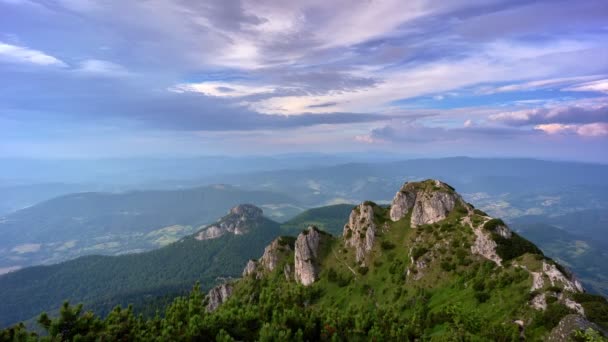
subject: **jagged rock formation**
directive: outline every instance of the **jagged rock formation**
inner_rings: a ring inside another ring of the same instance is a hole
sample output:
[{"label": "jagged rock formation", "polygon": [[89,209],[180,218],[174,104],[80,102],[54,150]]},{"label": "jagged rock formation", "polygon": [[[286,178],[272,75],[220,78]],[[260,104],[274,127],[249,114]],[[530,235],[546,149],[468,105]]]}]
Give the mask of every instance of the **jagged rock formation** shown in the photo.
[{"label": "jagged rock formation", "polygon": [[250,204],[241,204],[231,209],[228,214],[221,219],[216,223],[206,227],[198,233],[195,237],[198,240],[205,240],[218,238],[228,233],[239,235],[248,233],[251,227],[251,223],[256,221],[262,218],[263,213],[262,209]]},{"label": "jagged rock formation", "polygon": [[589,321],[580,315],[574,314],[570,314],[561,319],[559,323],[551,332],[546,338],[545,341],[550,342],[554,342],[571,341],[573,333],[578,330],[582,330],[593,329],[597,331],[603,331],[597,325]]},{"label": "jagged rock formation", "polygon": [[229,283],[225,283],[217,286],[211,289],[208,293],[206,297],[208,303],[206,309],[207,312],[211,312],[216,310],[222,303],[226,302],[233,292],[233,285]]},{"label": "jagged rock formation", "polygon": [[256,273],[257,265],[258,267],[258,262],[255,260],[249,260],[246,265],[243,271],[242,276],[245,277],[253,275]]},{"label": "jagged rock formation", "polygon": [[356,250],[356,258],[357,262],[363,263],[366,255],[373,247],[375,239],[376,229],[376,225],[374,221],[374,212],[373,205],[367,202],[361,204],[353,209],[349,217],[349,222],[344,226],[343,233],[345,246],[350,247],[354,247]]},{"label": "jagged rock formation", "polygon": [[[265,273],[271,272],[277,268],[283,260],[293,253],[293,238],[285,237],[279,237],[274,240],[266,247],[262,256],[259,260],[249,260],[243,272],[243,277],[255,275],[258,279]],[[291,266],[285,264],[285,268],[289,268],[289,270],[285,270],[286,273],[290,273]]]},{"label": "jagged rock formation", "polygon": [[407,215],[412,209],[411,220],[411,226],[415,227],[426,224],[431,224],[445,219],[458,203],[466,207],[468,206],[457,193],[448,184],[435,180],[427,180],[422,182],[411,182],[405,183],[401,189],[396,194],[391,204],[390,217],[392,221],[398,221]]},{"label": "jagged rock formation", "polygon": [[310,227],[298,235],[295,244],[295,251],[294,255],[295,265],[295,281],[306,286],[313,284],[318,279],[319,271],[318,260],[323,234],[315,227]]},{"label": "jagged rock formation", "polygon": [[[474,243],[471,247],[471,252],[482,256],[485,258],[494,262],[498,265],[502,265],[502,259],[498,255],[496,251],[497,245],[495,241],[490,237],[490,231],[484,230],[483,226],[490,219],[486,217],[481,225],[475,226],[471,221],[469,216],[464,219],[464,223],[469,225],[473,231],[475,235],[475,239]],[[502,232],[501,236],[507,236],[511,237],[511,233],[507,226],[499,230],[503,232],[505,228],[509,233]]]},{"label": "jagged rock formation", "polygon": [[[547,296],[551,296],[556,298],[566,306],[584,316],[584,310],[582,305],[564,295],[564,292],[577,293],[583,292],[583,288],[579,281],[575,279],[572,275],[567,275],[558,269],[556,265],[543,261],[541,270],[537,272],[529,271],[533,279],[533,284],[531,288],[531,293],[537,293],[531,300],[530,305],[538,310],[545,310],[547,307]],[[559,287],[563,292],[555,293],[551,291],[545,292],[542,291],[544,287]]]}]

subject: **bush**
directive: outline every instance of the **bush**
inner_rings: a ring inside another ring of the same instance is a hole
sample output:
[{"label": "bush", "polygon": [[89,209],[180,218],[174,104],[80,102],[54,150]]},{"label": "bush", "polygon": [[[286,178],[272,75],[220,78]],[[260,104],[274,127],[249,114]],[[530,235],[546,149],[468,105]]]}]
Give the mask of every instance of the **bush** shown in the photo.
[{"label": "bush", "polygon": [[382,240],[381,245],[382,250],[391,250],[395,248],[396,247],[395,244],[392,243],[388,241],[383,241]]},{"label": "bush", "polygon": [[488,300],[490,299],[490,294],[484,291],[480,291],[482,292],[475,292],[475,295],[474,295],[476,299],[479,303],[484,303]]},{"label": "bush", "polygon": [[479,209],[474,209],[474,213],[481,216],[489,216],[488,214],[483,211]]},{"label": "bush", "polygon": [[491,219],[484,224],[483,228],[489,231],[494,231],[497,227],[502,226],[506,226],[506,225],[503,220],[499,219]]},{"label": "bush", "polygon": [[359,266],[361,267],[358,267],[357,271],[362,275],[364,275],[368,273],[369,269],[370,268],[363,266]]},{"label": "bush", "polygon": [[424,247],[414,247],[414,248],[412,251],[412,257],[414,260],[418,260],[420,257],[428,252],[428,248]]},{"label": "bush", "polygon": [[[538,254],[543,255],[542,251],[532,243],[517,234],[513,231],[511,238],[504,238],[497,234],[493,233],[492,236],[497,245],[496,250],[497,254],[505,261],[513,259],[526,253],[534,254]],[[483,227],[487,226],[487,224]]]}]

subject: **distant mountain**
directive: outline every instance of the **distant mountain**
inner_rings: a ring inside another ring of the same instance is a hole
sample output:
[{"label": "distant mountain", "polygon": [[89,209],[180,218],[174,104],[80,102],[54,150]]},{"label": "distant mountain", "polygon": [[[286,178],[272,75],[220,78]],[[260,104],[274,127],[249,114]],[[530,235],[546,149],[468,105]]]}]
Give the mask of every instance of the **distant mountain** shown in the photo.
[{"label": "distant mountain", "polygon": [[[608,326],[608,301],[604,297],[587,294],[566,268],[543,255],[539,248],[510,229],[502,220],[491,217],[468,203],[448,184],[435,180],[407,183],[398,189],[389,207],[366,201],[353,208],[339,236],[334,236],[311,225],[295,237],[278,237],[268,244],[258,258],[245,262],[241,280],[230,279],[208,291],[205,298],[196,287],[188,297],[177,298],[165,311],[162,317],[138,318],[129,310],[114,310],[105,320],[82,314],[78,310],[65,305],[61,310],[61,318],[51,319],[42,315],[41,320],[55,340],[78,335],[86,338],[160,340],[281,341],[285,340],[308,341],[416,341],[519,341],[523,339],[533,341],[602,340],[601,334]],[[253,230],[236,217],[228,217],[193,236],[192,240],[203,243],[228,236],[252,238]],[[231,215],[259,216],[259,211],[251,206],[231,211]],[[22,325],[0,333],[6,336],[26,334]]]},{"label": "distant mountain", "polygon": [[285,233],[295,234],[305,229],[309,226],[313,225],[323,230],[332,234],[339,234],[342,230],[354,205],[350,204],[339,204],[322,207],[309,209],[303,212],[282,224],[281,226]]},{"label": "distant mountain", "polygon": [[[62,196],[7,215],[0,218],[0,272],[16,268],[39,264],[51,264],[85,255],[97,254],[112,255],[149,250],[166,245],[194,232],[223,214],[231,207],[242,202],[273,206],[278,208],[275,213],[281,214],[281,206],[288,204],[293,205],[296,201],[283,194],[263,190],[249,191],[226,185],[216,185],[189,189],[160,191],[137,191],[122,193],[79,193]],[[266,209],[272,217],[274,211]]]},{"label": "distant mountain", "polygon": [[83,302],[101,314],[107,313],[117,304],[126,305],[133,301],[143,303],[146,297],[154,298],[167,294],[174,295],[188,289],[198,280],[205,288],[212,286],[220,278],[238,277],[246,261],[260,254],[268,243],[282,232],[279,224],[262,216],[262,210],[252,205],[239,205],[217,222],[207,226],[196,233],[159,249],[143,253],[114,256],[87,256],[55,265],[30,267],[0,276],[0,326],[6,326],[32,317],[42,311],[47,311],[59,307],[64,300]]},{"label": "distant mountain", "polygon": [[439,159],[417,159],[401,161],[366,163],[353,163],[299,170],[279,170],[239,174],[225,173],[221,175],[204,178],[204,182],[233,184],[253,188],[288,193],[306,206],[320,206],[341,203],[356,203],[366,200],[384,202],[392,198],[395,189],[405,181],[418,181],[429,177],[443,179],[459,189],[465,198],[488,206],[488,211],[505,218],[530,214],[565,213],[575,206],[590,209],[608,209],[608,165],[547,161],[528,159],[504,159],[456,157]]}]

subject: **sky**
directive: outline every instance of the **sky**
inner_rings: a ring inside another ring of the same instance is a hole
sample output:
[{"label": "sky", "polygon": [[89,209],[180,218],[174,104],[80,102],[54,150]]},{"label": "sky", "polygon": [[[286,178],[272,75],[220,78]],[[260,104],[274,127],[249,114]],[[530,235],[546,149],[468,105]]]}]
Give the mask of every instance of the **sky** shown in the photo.
[{"label": "sky", "polygon": [[331,0],[289,1],[267,0],[157,0],[135,1],[111,0],[0,0],[0,157],[51,158],[111,158],[216,155],[248,155],[309,152],[388,153],[432,157],[459,155],[494,157],[526,157],[608,163],[608,3],[604,0],[561,1],[477,0]]}]

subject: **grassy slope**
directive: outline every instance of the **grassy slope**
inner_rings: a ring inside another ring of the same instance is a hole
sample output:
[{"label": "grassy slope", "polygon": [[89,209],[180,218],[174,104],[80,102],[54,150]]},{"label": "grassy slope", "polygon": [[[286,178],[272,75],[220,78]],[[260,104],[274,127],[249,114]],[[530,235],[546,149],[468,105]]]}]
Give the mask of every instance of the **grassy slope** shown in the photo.
[{"label": "grassy slope", "polygon": [[[470,246],[475,238],[471,228],[460,223],[462,214],[454,212],[443,222],[414,229],[409,226],[409,217],[393,223],[388,218],[388,210],[377,206],[375,210],[378,227],[387,224],[387,229],[378,233],[367,271],[362,270],[356,263],[353,248],[344,248],[342,238],[334,238],[324,250],[320,278],[311,288],[322,294],[314,304],[314,308],[321,311],[335,309],[342,311],[369,309],[373,311],[380,308],[399,312],[405,324],[411,324],[423,306],[431,320],[423,334],[428,338],[441,337],[446,331],[449,319],[444,319],[455,312],[470,318],[480,333],[487,326],[498,326],[514,333],[518,330],[512,322],[517,319],[530,320],[539,314],[527,304],[532,280],[529,273],[508,263],[506,267],[499,267],[483,258],[470,253]],[[442,248],[434,250],[435,255],[431,257],[428,252],[419,258],[427,259],[429,266],[416,272],[424,272],[423,277],[417,281],[405,276],[408,268],[415,272],[408,252],[410,248],[424,247],[430,250],[439,244],[445,244]],[[542,256],[525,254],[513,260],[534,269],[538,269]],[[540,324],[529,327],[526,333],[528,338],[537,339],[546,334],[549,328]],[[239,283],[241,293],[255,292],[249,280]],[[280,273],[274,276],[286,287]]]}]

